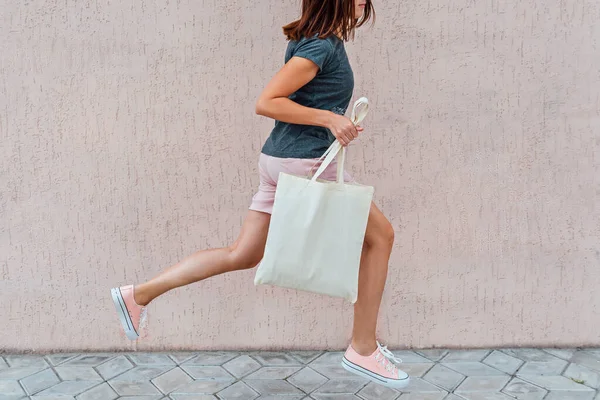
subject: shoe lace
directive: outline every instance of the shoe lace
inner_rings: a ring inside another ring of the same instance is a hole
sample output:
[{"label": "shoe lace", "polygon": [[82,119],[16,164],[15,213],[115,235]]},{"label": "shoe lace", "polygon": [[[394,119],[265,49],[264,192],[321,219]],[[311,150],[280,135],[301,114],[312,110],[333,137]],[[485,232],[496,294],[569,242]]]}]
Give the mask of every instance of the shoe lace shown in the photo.
[{"label": "shoe lace", "polygon": [[375,358],[377,362],[381,364],[388,372],[394,373],[397,369],[396,364],[402,363],[401,359],[396,357],[390,350],[388,350],[387,346],[382,346],[378,341],[377,343],[378,349],[379,351]]},{"label": "shoe lace", "polygon": [[146,307],[142,307],[140,315],[140,319],[139,326],[140,331],[146,328],[148,322],[147,313],[147,309]]}]

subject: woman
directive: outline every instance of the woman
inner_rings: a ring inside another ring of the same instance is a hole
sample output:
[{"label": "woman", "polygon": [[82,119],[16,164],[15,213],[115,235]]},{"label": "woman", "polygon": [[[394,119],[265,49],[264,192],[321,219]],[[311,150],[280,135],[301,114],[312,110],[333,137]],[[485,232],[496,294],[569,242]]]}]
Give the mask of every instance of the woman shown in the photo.
[{"label": "woman", "polygon": [[[375,14],[370,0],[303,0],[302,17],[283,28],[289,42],[286,54],[286,63],[267,85],[256,104],[256,113],[276,120],[275,126],[264,146],[259,160],[260,184],[237,240],[230,247],[200,251],[167,269],[148,282],[112,289],[112,295],[123,327],[128,337],[133,340],[138,338],[140,317],[143,307],[169,290],[227,272],[255,267],[263,256],[279,171],[305,176],[315,167],[315,162],[336,138],[344,147],[354,140],[363,129],[356,126],[344,115],[353,93],[353,74],[343,43],[354,37],[354,30],[369,20]],[[387,274],[388,262],[393,245],[394,231],[390,223],[376,206],[371,205],[361,260],[358,299],[355,305],[353,339],[342,361],[344,368],[354,373],[389,387],[402,388],[408,384],[408,375],[397,369],[393,355],[376,341],[376,324]],[[336,166],[331,164],[321,178],[335,180]]]}]

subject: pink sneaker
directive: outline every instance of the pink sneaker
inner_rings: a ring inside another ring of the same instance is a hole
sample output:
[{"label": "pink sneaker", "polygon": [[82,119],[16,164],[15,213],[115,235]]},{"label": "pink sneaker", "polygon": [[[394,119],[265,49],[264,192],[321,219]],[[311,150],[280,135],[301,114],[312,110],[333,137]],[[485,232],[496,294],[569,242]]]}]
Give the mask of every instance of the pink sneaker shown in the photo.
[{"label": "pink sneaker", "polygon": [[370,380],[384,386],[397,389],[405,388],[409,384],[410,378],[406,373],[398,369],[396,365],[403,361],[397,358],[385,347],[377,343],[378,348],[371,356],[363,356],[359,354],[350,346],[346,352],[342,362],[343,368],[350,372]]},{"label": "pink sneaker", "polygon": [[112,288],[111,293],[121,324],[127,337],[131,340],[135,340],[139,338],[140,326],[140,321],[144,319],[145,313],[145,307],[138,305],[134,299],[134,285],[129,285],[118,288]]}]

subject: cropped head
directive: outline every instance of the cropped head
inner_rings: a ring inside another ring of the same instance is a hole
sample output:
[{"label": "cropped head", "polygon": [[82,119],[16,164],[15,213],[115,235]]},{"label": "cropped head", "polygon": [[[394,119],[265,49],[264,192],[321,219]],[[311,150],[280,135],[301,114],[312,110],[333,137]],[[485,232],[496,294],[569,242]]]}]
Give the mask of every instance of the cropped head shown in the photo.
[{"label": "cropped head", "polygon": [[320,38],[336,35],[346,42],[353,37],[355,29],[363,25],[370,20],[374,19],[375,15],[372,0],[302,0],[302,14],[301,18],[283,27],[284,33],[289,40],[298,40],[302,37],[311,37],[318,34]]}]

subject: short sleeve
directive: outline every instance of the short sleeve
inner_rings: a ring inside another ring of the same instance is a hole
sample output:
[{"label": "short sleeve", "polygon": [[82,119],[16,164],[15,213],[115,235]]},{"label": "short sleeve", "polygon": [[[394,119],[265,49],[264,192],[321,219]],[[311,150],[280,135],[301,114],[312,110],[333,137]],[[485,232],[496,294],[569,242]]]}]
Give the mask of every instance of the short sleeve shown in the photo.
[{"label": "short sleeve", "polygon": [[309,60],[313,62],[322,70],[332,56],[333,48],[327,39],[319,39],[318,37],[311,38],[302,38],[298,43],[291,56],[301,57]]}]

